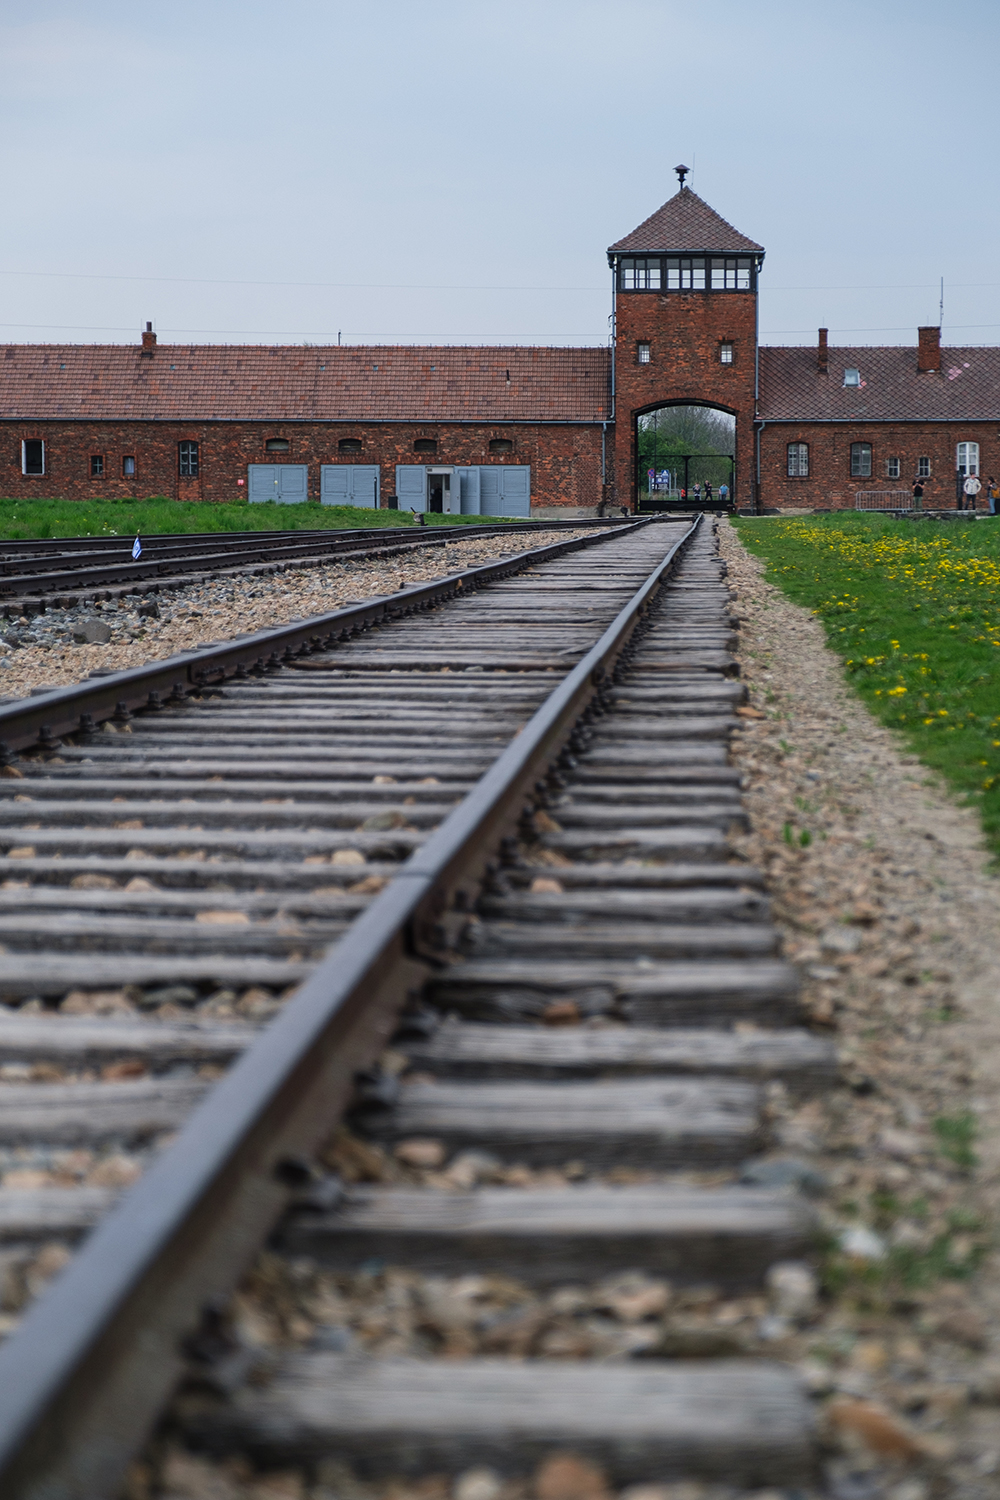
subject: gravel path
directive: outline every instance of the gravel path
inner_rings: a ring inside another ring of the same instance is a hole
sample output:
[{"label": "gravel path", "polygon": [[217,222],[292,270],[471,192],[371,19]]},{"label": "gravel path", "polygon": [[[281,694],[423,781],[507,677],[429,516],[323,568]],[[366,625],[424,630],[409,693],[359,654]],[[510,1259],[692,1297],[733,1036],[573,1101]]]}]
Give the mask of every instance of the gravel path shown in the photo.
[{"label": "gravel path", "polygon": [[[191,649],[200,641],[218,640],[326,612],[348,603],[391,592],[499,558],[590,532],[585,527],[579,531],[471,538],[402,558],[335,561],[321,567],[293,568],[272,577],[229,578],[166,589],[158,594],[49,610],[36,618],[5,622],[0,637],[0,702],[26,696],[32,688],[73,684],[97,668],[125,669]],[[109,626],[111,637],[105,644],[73,644],[85,621]],[[159,614],[144,613],[154,607]]]},{"label": "gravel path", "polygon": [[[776,1354],[799,1360],[818,1395],[831,1397],[824,1413],[835,1457],[833,1472],[864,1470],[893,1450],[927,1470],[925,1481],[907,1480],[905,1500],[933,1494],[980,1497],[1000,1495],[1000,1262],[993,1248],[1000,1177],[1000,920],[1000,884],[989,870],[977,815],[958,804],[893,734],[876,723],[849,690],[817,619],[762,580],[763,564],[745,552],[734,529],[724,522],[720,532],[742,623],[741,659],[752,707],[734,751],[745,774],[752,827],[743,851],[766,869],[789,956],[802,965],[814,1022],[835,1029],[843,1057],[843,1085],[819,1104],[773,1099],[776,1129],[785,1152],[826,1177],[823,1213],[836,1248],[829,1258],[830,1274],[844,1290],[820,1312],[774,1325]],[[961,1159],[966,1125],[974,1121],[979,1166],[970,1174],[940,1148]],[[979,1263],[966,1279],[931,1274],[943,1265],[959,1272]],[[872,1476],[865,1494],[884,1493]]]}]

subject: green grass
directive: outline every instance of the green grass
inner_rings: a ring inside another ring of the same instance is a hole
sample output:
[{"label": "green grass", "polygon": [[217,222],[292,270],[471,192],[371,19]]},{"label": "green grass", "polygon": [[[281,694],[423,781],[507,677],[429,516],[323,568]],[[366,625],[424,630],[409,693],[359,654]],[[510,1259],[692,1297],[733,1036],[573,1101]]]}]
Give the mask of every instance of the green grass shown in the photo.
[{"label": "green grass", "polygon": [[883,516],[845,514],[795,519],[736,518],[740,536],[747,548],[767,561],[767,577],[797,603],[811,609],[824,624],[831,647],[841,656],[850,683],[875,716],[904,735],[910,749],[980,810],[985,832],[995,852],[1000,853],[1000,521],[981,520],[973,523],[898,522]]},{"label": "green grass", "polygon": [[[237,501],[228,504],[179,502],[159,495],[143,499],[99,500],[75,502],[56,499],[0,499],[0,539],[132,535],[139,531],[150,534],[268,530],[335,529],[413,526],[417,524],[408,510],[375,509],[310,503],[291,505]],[[502,517],[427,514],[427,524],[498,524]]]}]

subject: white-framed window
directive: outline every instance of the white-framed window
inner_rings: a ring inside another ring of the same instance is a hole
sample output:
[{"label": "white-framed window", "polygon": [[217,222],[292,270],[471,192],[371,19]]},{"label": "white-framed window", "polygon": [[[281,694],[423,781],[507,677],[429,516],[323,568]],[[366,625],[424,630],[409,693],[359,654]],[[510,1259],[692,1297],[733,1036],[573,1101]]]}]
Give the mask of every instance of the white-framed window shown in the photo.
[{"label": "white-framed window", "polygon": [[931,474],[931,467],[930,458],[926,456],[918,457],[917,464],[917,478],[929,478]]},{"label": "white-framed window", "polygon": [[621,289],[626,291],[659,290],[661,285],[661,268],[659,258],[624,258],[621,263]]},{"label": "white-framed window", "polygon": [[787,471],[788,477],[808,477],[809,471],[809,451],[808,444],[801,442],[794,442],[787,445]]},{"label": "white-framed window", "polygon": [[890,479],[899,479],[900,475],[901,462],[898,457],[890,457],[885,460],[886,470],[886,477]]},{"label": "white-framed window", "polygon": [[733,363],[734,357],[734,344],[730,341],[722,341],[719,346],[719,362],[725,365],[729,365]]},{"label": "white-framed window", "polygon": [[706,263],[704,257],[668,257],[666,261],[667,290],[706,290]]},{"label": "white-framed window", "polygon": [[27,476],[36,477],[45,476],[45,445],[42,439],[25,439],[21,443],[22,474]]},{"label": "white-framed window", "polygon": [[751,289],[751,259],[747,257],[735,257],[731,258],[711,258],[711,290],[733,290],[742,291]]},{"label": "white-framed window", "polygon": [[967,475],[979,475],[979,444],[972,442],[962,442],[957,445],[956,454],[956,469]]},{"label": "white-framed window", "polygon": [[872,474],[872,449],[871,444],[863,442],[851,443],[850,454],[850,467],[851,477],[860,478],[870,478]]},{"label": "white-framed window", "polygon": [[847,367],[844,373],[844,387],[859,387],[861,383],[860,371],[855,367]]},{"label": "white-framed window", "polygon": [[637,359],[639,364],[648,364],[651,360],[651,345],[647,342],[639,342],[637,346]]}]

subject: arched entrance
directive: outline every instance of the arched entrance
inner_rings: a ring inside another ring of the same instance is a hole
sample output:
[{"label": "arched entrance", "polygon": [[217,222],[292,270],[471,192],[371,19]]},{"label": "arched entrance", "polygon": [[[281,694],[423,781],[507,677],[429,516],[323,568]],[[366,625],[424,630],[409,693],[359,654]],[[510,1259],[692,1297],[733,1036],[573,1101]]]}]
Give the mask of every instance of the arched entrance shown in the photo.
[{"label": "arched entrance", "polygon": [[634,450],[636,457],[634,488],[636,510],[643,512],[683,508],[730,509],[734,503],[736,483],[736,416],[724,408],[702,404],[670,402],[642,411],[635,416]]}]

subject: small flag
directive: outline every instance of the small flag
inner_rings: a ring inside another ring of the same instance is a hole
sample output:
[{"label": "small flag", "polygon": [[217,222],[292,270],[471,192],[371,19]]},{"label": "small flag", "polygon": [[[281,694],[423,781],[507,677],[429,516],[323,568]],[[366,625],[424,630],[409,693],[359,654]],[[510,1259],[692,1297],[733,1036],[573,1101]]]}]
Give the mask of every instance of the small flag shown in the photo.
[{"label": "small flag", "polygon": [[140,539],[137,533],[133,546],[131,555],[133,559],[137,560],[141,556],[142,550]]}]

